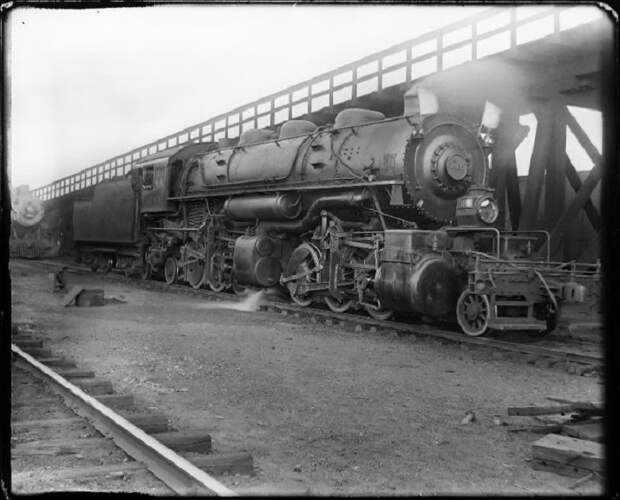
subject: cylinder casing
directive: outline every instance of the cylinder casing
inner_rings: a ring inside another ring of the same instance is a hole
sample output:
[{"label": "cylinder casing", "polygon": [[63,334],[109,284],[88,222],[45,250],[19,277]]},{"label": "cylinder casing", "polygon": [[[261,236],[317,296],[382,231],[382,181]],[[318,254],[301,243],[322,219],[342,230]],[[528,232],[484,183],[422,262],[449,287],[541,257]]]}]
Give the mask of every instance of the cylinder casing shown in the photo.
[{"label": "cylinder casing", "polygon": [[460,290],[460,282],[452,264],[443,257],[441,250],[446,240],[442,231],[395,230],[386,232],[386,240],[380,270],[376,280],[375,287],[383,308],[411,312],[417,314],[437,317],[447,314],[454,309]]}]

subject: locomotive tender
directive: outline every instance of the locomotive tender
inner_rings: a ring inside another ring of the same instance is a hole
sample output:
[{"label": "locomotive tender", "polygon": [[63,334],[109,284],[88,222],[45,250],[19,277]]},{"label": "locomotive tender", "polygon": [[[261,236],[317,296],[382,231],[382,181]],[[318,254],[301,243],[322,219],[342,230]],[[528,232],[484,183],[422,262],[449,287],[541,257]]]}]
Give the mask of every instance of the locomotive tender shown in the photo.
[{"label": "locomotive tender", "polygon": [[241,294],[246,287],[285,286],[294,302],[304,307],[320,300],[336,312],[360,308],[375,318],[388,319],[395,311],[430,319],[456,320],[467,335],[481,335],[490,328],[552,330],[563,298],[580,299],[586,290],[574,280],[584,269],[567,271],[554,265],[551,279],[544,278],[550,271],[549,262],[526,260],[540,243],[541,233],[501,233],[496,227],[499,210],[488,182],[493,125],[482,123],[477,129],[451,115],[426,110],[422,92],[406,94],[404,116],[387,118],[380,112],[357,108],[341,110],[332,125],[319,127],[307,120],[290,120],[275,130],[246,130],[236,143],[227,139],[214,143],[196,143],[163,151],[139,161],[126,178],[105,181],[96,187],[91,201],[76,201],[74,207],[74,239],[82,261],[96,270],[123,269],[127,274],[139,272],[145,280],[159,273],[169,284],[180,280],[196,288],[206,286],[216,291],[230,289]]}]

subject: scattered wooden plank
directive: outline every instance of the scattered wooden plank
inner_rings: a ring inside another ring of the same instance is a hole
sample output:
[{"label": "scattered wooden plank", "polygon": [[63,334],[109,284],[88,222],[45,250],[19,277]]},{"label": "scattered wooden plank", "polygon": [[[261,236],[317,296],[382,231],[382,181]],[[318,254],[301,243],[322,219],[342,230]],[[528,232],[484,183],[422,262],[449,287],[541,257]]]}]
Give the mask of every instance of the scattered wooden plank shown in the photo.
[{"label": "scattered wooden plank", "polygon": [[593,422],[588,421],[576,423],[561,425],[562,432],[567,435],[576,438],[599,442],[603,442],[604,438],[604,429],[601,421]]},{"label": "scattered wooden plank", "polygon": [[572,413],[576,410],[570,405],[564,405],[560,406],[556,405],[554,406],[536,406],[514,407],[509,407],[507,410],[508,415],[515,416],[530,416]]},{"label": "scattered wooden plank", "polygon": [[582,484],[592,479],[596,476],[596,473],[592,472],[588,474],[587,474],[573,483],[573,484],[568,487],[570,489],[575,489]]},{"label": "scattered wooden plank", "polygon": [[576,405],[577,407],[582,408],[591,409],[589,408],[603,409],[604,406],[602,402],[577,401],[547,396],[546,399],[556,402],[564,404]]},{"label": "scattered wooden plank", "polygon": [[550,472],[563,476],[576,478],[580,478],[592,472],[588,469],[577,467],[571,464],[562,464],[558,462],[534,459],[530,462],[530,466],[535,470]]},{"label": "scattered wooden plank", "polygon": [[506,428],[508,432],[520,432],[541,433],[545,434],[559,432],[562,430],[562,425],[558,424],[552,424],[550,425],[510,425]]},{"label": "scattered wooden plank", "polygon": [[117,408],[125,408],[130,407],[134,405],[134,400],[133,395],[129,394],[104,394],[100,395],[96,395],[95,398],[102,403],[107,406]]},{"label": "scattered wooden plank", "polygon": [[89,394],[92,395],[110,394],[113,393],[113,388],[112,384],[109,380],[98,378],[83,378],[81,379],[75,379],[73,383]]},{"label": "scattered wooden plank", "polygon": [[210,434],[203,431],[180,431],[178,432],[170,432],[153,434],[153,437],[169,448],[175,451],[194,452],[207,454],[211,452],[212,448],[212,440]]},{"label": "scattered wooden plank", "polygon": [[514,407],[509,407],[507,411],[508,415],[517,416],[531,416],[557,414],[565,414],[578,412],[593,415],[604,415],[604,409],[592,403],[572,403],[568,404],[551,406],[536,406]]},{"label": "scattered wooden plank", "polygon": [[596,442],[578,439],[556,434],[550,434],[540,439],[532,444],[532,450],[533,458],[549,463],[556,463],[589,470],[590,471],[601,472],[604,466],[602,445]]},{"label": "scattered wooden plank", "polygon": [[66,307],[72,304],[83,289],[83,287],[79,286],[73,286],[71,290],[66,294],[62,301],[62,305]]},{"label": "scattered wooden plank", "polygon": [[547,415],[533,416],[533,419],[546,424],[565,424],[574,422],[573,418],[578,414],[571,413],[570,414],[556,415]]}]

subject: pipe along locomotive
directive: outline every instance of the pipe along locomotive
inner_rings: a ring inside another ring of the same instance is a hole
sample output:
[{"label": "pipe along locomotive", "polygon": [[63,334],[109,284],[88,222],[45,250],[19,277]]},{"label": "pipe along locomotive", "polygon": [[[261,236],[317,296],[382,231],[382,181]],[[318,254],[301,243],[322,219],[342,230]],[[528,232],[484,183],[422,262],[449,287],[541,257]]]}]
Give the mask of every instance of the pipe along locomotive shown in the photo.
[{"label": "pipe along locomotive", "polygon": [[597,272],[586,265],[571,266],[532,259],[547,235],[542,232],[502,232],[497,229],[498,205],[488,184],[492,138],[499,119],[499,110],[487,102],[482,123],[475,128],[454,116],[437,112],[437,98],[423,88],[406,93],[404,116],[387,118],[380,112],[356,108],[345,109],[336,116],[333,125],[319,127],[307,120],[289,120],[277,132],[267,129],[244,131],[237,142],[225,139],[215,143],[196,143],[159,152],[138,162],[125,178],[107,180],[96,186],[92,199],[74,202],[74,238],[80,259],[94,270],[124,270],[126,274],[140,273],[143,279],[162,275],[167,283],[186,282],[193,287],[241,293],[248,288],[285,287],[293,301],[303,307],[321,301],[334,311],[363,310],[376,319],[388,319],[395,313],[419,316],[425,320],[456,321],[467,335],[481,335],[490,329],[550,331],[556,323],[561,300],[583,300],[586,289],[576,279]]}]

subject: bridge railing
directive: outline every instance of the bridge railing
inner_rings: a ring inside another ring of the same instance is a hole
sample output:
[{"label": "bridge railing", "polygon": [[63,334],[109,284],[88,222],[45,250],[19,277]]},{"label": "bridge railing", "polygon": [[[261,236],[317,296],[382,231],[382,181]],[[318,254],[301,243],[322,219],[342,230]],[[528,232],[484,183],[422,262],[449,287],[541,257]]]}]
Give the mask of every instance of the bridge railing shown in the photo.
[{"label": "bridge railing", "polygon": [[407,82],[468,62],[480,59],[597,19],[601,16],[601,12],[592,7],[543,6],[492,7],[474,16],[451,24],[337,68],[174,133],[34,190],[34,194],[44,200],[53,199],[96,184],[105,179],[125,175],[136,161],[162,150],[191,142],[214,141],[226,137],[236,138],[244,131],[251,128],[271,127],[291,119],[380,90]]}]

